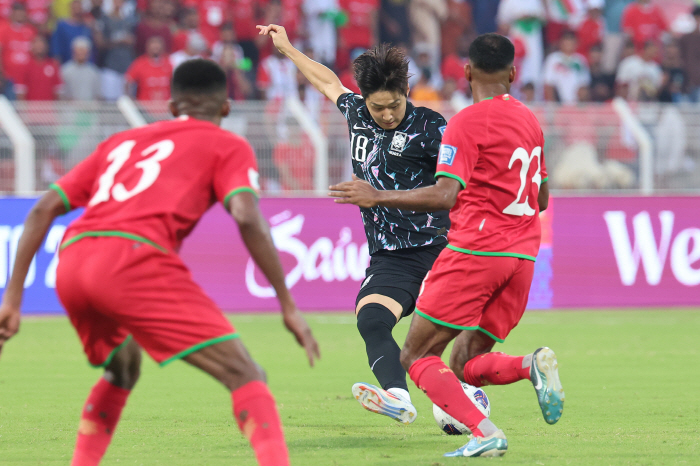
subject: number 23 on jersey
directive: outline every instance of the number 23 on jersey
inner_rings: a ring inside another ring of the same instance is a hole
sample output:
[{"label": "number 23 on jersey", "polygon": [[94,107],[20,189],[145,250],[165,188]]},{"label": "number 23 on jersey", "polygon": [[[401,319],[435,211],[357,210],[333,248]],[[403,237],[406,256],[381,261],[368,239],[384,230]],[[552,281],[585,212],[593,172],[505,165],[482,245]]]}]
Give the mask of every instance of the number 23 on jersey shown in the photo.
[{"label": "number 23 on jersey", "polygon": [[[519,202],[524,190],[529,187],[530,183],[535,183],[537,186],[537,195],[538,195],[542,180],[541,173],[541,163],[542,147],[536,146],[529,155],[527,150],[521,147],[517,148],[512,155],[508,167],[509,170],[513,169],[516,161],[521,161],[519,176],[520,184],[515,200],[503,210],[504,214],[519,216],[534,216],[536,212],[529,204],[528,200],[529,194],[525,196],[523,201]],[[535,157],[537,160],[537,169],[533,177],[528,180],[527,177],[531,165]]]},{"label": "number 23 on jersey", "polygon": [[163,140],[156,143],[143,150],[140,155],[147,158],[135,163],[134,167],[142,170],[141,178],[133,188],[129,191],[122,182],[115,185],[115,178],[117,174],[132,155],[132,151],[136,143],[133,139],[123,142],[108,154],[107,159],[111,163],[100,177],[98,189],[89,202],[87,206],[93,206],[111,199],[121,202],[125,201],[149,188],[157,179],[161,170],[160,163],[171,155],[174,149],[174,143],[170,140]]}]

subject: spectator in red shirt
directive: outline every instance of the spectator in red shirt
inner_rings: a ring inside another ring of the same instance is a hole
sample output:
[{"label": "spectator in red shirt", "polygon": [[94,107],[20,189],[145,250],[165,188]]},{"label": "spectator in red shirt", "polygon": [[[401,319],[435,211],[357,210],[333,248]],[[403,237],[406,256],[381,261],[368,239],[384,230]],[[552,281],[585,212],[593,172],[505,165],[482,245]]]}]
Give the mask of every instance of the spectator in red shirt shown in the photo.
[{"label": "spectator in red shirt", "polygon": [[17,94],[17,98],[21,100],[44,101],[59,100],[62,89],[62,82],[60,76],[59,63],[55,60],[48,57],[48,44],[46,40],[43,36],[37,36],[32,40],[31,47],[31,56],[25,67],[16,87]]},{"label": "spectator in red shirt", "polygon": [[164,45],[164,53],[171,53],[172,49],[172,37],[171,26],[172,20],[169,16],[169,8],[165,0],[151,0],[148,6],[148,11],[146,15],[140,22],[136,28],[135,34],[136,36],[136,54],[139,55],[146,53],[146,45],[149,39],[155,36],[161,37]]},{"label": "spectator in red shirt", "polygon": [[587,13],[585,18],[576,31],[578,42],[578,47],[577,52],[584,56],[588,56],[591,47],[598,44],[602,44],[606,31],[603,15],[604,0],[589,0]]},{"label": "spectator in red shirt", "polygon": [[339,0],[338,4],[342,10],[347,14],[348,21],[344,26],[338,29],[338,47],[339,51],[336,63],[343,65],[347,62],[354,49],[360,49],[365,50],[371,48],[377,41],[377,36],[379,4],[379,0]]},{"label": "spectator in red shirt", "polygon": [[190,33],[201,33],[200,28],[200,21],[199,12],[194,8],[186,8],[181,14],[181,23],[178,31],[173,36],[173,42],[172,51],[173,53],[184,49],[187,43],[188,37]]},{"label": "spectator in red shirt", "polygon": [[41,32],[45,34],[49,33],[50,29],[49,28],[50,11],[52,0],[27,0],[26,5],[29,22],[37,28]]},{"label": "spectator in red shirt", "polygon": [[200,0],[193,2],[198,6],[200,21],[200,31],[210,45],[219,40],[219,30],[224,23],[231,21],[231,13],[233,6],[231,0]]},{"label": "spectator in red shirt", "polygon": [[259,50],[256,44],[256,39],[258,36],[258,32],[255,26],[258,24],[265,24],[263,20],[263,12],[268,0],[233,0],[232,15],[233,28],[235,32],[236,39],[243,51],[246,58],[250,59],[252,70],[256,70],[259,63]]},{"label": "spectator in red shirt", "polygon": [[[146,101],[163,101],[169,99],[170,95],[170,80],[173,71],[168,57],[165,53],[165,44],[163,39],[157,35],[148,39],[146,46],[146,53],[135,60],[126,72],[126,94],[132,96],[135,94],[137,100]],[[136,93],[132,92],[134,87],[136,87]]]},{"label": "spectator in red shirt", "polygon": [[16,2],[12,6],[9,22],[2,25],[0,29],[0,47],[2,50],[2,64],[5,76],[15,82],[19,81],[23,69],[29,61],[32,40],[36,35],[36,30],[28,22],[26,7],[23,3]]},{"label": "spectator in red shirt", "polygon": [[642,52],[647,41],[653,41],[660,45],[662,37],[669,29],[661,9],[656,5],[652,5],[650,0],[637,0],[636,2],[628,5],[623,12],[621,25],[623,32],[630,36],[635,45],[637,52]]}]

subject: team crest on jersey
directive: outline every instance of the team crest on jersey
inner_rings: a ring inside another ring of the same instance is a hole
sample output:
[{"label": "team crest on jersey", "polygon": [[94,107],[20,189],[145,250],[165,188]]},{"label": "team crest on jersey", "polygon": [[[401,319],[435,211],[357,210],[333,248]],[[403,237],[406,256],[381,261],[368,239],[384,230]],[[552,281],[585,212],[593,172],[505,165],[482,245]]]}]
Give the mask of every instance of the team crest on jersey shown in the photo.
[{"label": "team crest on jersey", "polygon": [[457,152],[457,148],[443,143],[440,147],[439,157],[438,164],[442,164],[452,166]]},{"label": "team crest on jersey", "polygon": [[404,148],[408,140],[408,135],[405,133],[396,131],[398,132],[395,132],[389,149],[389,153],[395,156],[401,156]]}]

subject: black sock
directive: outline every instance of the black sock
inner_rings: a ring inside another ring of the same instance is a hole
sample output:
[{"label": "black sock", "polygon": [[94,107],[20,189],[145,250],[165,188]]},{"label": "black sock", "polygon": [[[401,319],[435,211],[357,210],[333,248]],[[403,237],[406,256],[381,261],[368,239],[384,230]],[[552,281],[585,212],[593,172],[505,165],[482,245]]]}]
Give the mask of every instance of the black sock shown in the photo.
[{"label": "black sock", "polygon": [[362,307],[358,315],[357,326],[360,333],[365,342],[369,365],[380,385],[385,390],[392,388],[399,388],[407,390],[406,373],[400,362],[400,348],[395,341],[392,335],[392,330],[397,322],[396,316],[384,306],[376,303],[370,303]]}]

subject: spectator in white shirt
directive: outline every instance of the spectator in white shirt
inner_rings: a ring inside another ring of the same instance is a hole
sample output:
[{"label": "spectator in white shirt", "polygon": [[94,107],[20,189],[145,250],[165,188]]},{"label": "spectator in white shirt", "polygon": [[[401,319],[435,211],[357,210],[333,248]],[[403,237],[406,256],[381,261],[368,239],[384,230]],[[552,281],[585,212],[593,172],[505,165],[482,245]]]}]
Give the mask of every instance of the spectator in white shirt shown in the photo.
[{"label": "spectator in white shirt", "polygon": [[186,44],[184,49],[173,53],[170,56],[170,60],[173,70],[174,70],[182,63],[189,60],[199,58],[203,58],[209,48],[206,40],[203,35],[197,32],[190,32],[188,35]]},{"label": "spectator in white shirt", "polygon": [[663,70],[655,60],[658,55],[658,47],[655,41],[647,41],[641,53],[632,55],[622,60],[618,68],[616,79],[617,95],[622,97],[630,101],[653,101],[657,99],[659,91],[663,83]]},{"label": "spectator in white shirt", "polygon": [[61,67],[61,75],[64,85],[64,99],[71,100],[85,101],[96,100],[101,97],[101,77],[100,72],[96,66],[89,61],[92,49],[92,43],[87,37],[79,36],[71,41],[72,58]]},{"label": "spectator in white shirt", "polygon": [[577,39],[575,33],[567,30],[561,37],[558,51],[551,53],[547,58],[544,65],[545,101],[557,101],[567,104],[577,103],[579,99],[579,89],[586,87],[590,84],[591,78],[587,62],[584,56],[576,52],[577,46]]}]

